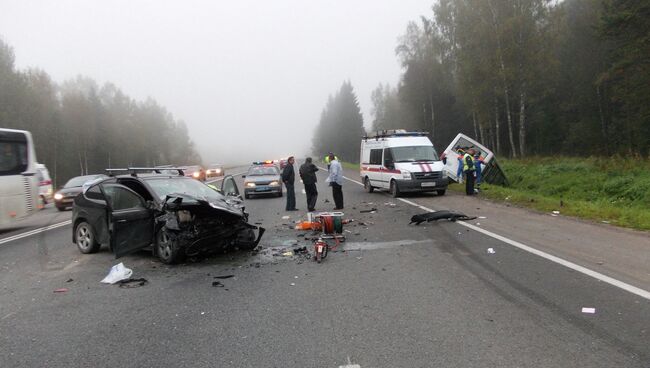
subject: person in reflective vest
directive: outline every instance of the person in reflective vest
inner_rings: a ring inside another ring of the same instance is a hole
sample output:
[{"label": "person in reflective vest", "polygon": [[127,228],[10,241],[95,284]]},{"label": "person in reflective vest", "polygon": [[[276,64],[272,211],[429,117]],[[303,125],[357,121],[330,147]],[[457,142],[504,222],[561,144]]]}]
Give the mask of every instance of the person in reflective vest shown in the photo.
[{"label": "person in reflective vest", "polygon": [[474,164],[476,176],[475,184],[477,193],[480,189],[480,187],[482,179],[482,166],[480,165],[484,165],[483,159],[479,150],[474,155]]},{"label": "person in reflective vest", "polygon": [[324,161],[327,165],[328,171],[330,167],[331,158],[329,157],[334,157],[333,159],[336,160],[338,160],[338,157],[336,156],[331,152],[330,152],[325,156]]},{"label": "person in reflective vest", "polygon": [[463,159],[463,170],[465,178],[466,190],[467,195],[475,195],[474,189],[475,173],[475,169],[473,156],[474,150],[470,148],[469,152],[465,152]]}]

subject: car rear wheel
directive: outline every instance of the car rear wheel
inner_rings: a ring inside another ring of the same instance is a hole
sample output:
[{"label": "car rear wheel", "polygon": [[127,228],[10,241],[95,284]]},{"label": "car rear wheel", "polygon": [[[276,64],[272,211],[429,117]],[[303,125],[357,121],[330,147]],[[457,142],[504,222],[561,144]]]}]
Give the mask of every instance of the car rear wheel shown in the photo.
[{"label": "car rear wheel", "polygon": [[438,196],[442,196],[445,195],[446,191],[447,190],[442,189],[444,190],[438,190],[436,191]]},{"label": "car rear wheel", "polygon": [[374,187],[371,185],[370,180],[367,176],[364,180],[364,188],[367,193],[371,193],[374,191]]},{"label": "car rear wheel", "polygon": [[159,230],[156,237],[156,245],[155,247],[157,256],[163,263],[168,264],[173,264],[177,263],[182,260],[183,254],[179,248],[177,241],[170,236],[164,228]]},{"label": "car rear wheel", "polygon": [[400,196],[401,194],[397,184],[394,180],[390,182],[390,193],[393,198],[396,198]]},{"label": "car rear wheel", "polygon": [[96,252],[100,249],[100,244],[96,240],[93,229],[92,229],[91,225],[84,221],[81,221],[76,225],[75,230],[75,238],[76,244],[81,253],[87,254]]}]

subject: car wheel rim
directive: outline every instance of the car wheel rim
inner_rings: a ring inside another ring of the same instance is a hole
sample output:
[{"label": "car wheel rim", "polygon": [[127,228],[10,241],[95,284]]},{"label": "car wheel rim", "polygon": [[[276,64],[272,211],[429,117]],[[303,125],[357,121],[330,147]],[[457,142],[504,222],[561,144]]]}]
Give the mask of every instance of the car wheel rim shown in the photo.
[{"label": "car wheel rim", "polygon": [[164,259],[168,259],[171,255],[171,245],[169,239],[169,237],[166,232],[162,231],[159,236],[158,249],[159,256]]},{"label": "car wheel rim", "polygon": [[86,225],[80,225],[77,231],[77,243],[80,248],[84,249],[88,249],[89,246],[91,242],[91,235],[89,229]]}]

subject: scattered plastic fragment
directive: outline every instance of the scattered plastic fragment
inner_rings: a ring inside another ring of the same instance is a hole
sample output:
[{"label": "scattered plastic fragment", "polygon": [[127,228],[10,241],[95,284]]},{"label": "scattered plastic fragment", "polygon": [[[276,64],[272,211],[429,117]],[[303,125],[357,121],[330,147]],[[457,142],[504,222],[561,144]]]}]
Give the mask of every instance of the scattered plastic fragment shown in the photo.
[{"label": "scattered plastic fragment", "polygon": [[55,293],[64,293],[70,290],[67,288],[59,288],[52,291]]},{"label": "scattered plastic fragment", "polygon": [[118,281],[119,287],[122,288],[135,288],[143,286],[147,284],[148,282],[149,281],[144,278],[140,278],[136,279],[131,278],[124,280],[122,280]]},{"label": "scattered plastic fragment", "polygon": [[295,286],[295,283],[290,283],[291,286]]},{"label": "scattered plastic fragment", "polygon": [[495,250],[492,248],[488,248],[487,251],[488,254],[495,254]]},{"label": "scattered plastic fragment", "polygon": [[609,222],[611,221],[603,220],[600,222],[607,224],[611,223]]},{"label": "scattered plastic fragment", "polygon": [[214,276],[215,279],[226,279],[234,277],[234,275],[225,275],[221,276]]},{"label": "scattered plastic fragment", "polygon": [[293,251],[286,251],[288,252],[283,252],[282,255],[286,257],[290,257],[294,255]]},{"label": "scattered plastic fragment", "polygon": [[372,209],[364,210],[360,210],[360,213],[374,213],[378,210],[375,208],[370,208]]},{"label": "scattered plastic fragment", "polygon": [[108,275],[101,281],[101,283],[114,284],[119,281],[128,279],[132,276],[133,272],[131,269],[125,267],[123,263],[119,263],[119,264],[112,266],[110,270]]},{"label": "scattered plastic fragment", "polygon": [[70,278],[65,282],[68,283],[75,281],[71,278]]},{"label": "scattered plastic fragment", "polygon": [[222,283],[218,281],[213,281],[212,284],[213,287],[224,287],[226,286]]},{"label": "scattered plastic fragment", "polygon": [[444,219],[451,221],[462,220],[471,220],[477,218],[473,216],[471,217],[464,214],[457,212],[443,210],[441,211],[437,211],[419,214],[412,216],[410,224],[414,223],[418,225],[425,221],[428,222]]},{"label": "scattered plastic fragment", "polygon": [[488,217],[482,216],[477,217],[480,219],[485,219]]},{"label": "scattered plastic fragment", "polygon": [[559,215],[560,213],[560,211],[555,210],[551,212],[554,214]]},{"label": "scattered plastic fragment", "polygon": [[290,219],[290,216],[286,215],[281,217],[283,218],[281,219],[285,220]]},{"label": "scattered plastic fragment", "polygon": [[481,224],[477,222],[476,225],[478,226],[482,225]]},{"label": "scattered plastic fragment", "polygon": [[595,308],[589,307],[583,307],[582,309],[582,313],[591,314],[595,314],[596,310]]}]

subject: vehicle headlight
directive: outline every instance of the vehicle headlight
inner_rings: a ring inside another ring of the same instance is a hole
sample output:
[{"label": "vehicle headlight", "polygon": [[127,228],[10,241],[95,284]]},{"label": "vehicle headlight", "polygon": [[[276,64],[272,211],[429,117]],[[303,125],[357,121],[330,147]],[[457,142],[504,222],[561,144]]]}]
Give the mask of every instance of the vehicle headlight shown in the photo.
[{"label": "vehicle headlight", "polygon": [[200,174],[199,172],[194,172],[192,176],[195,178],[199,178]]},{"label": "vehicle headlight", "polygon": [[248,182],[244,184],[247,185],[245,186],[251,188],[256,186],[256,184],[252,182]]},{"label": "vehicle headlight", "polygon": [[221,174],[221,169],[215,169],[215,171],[214,169],[215,173],[219,174],[220,172]]},{"label": "vehicle headlight", "polygon": [[443,179],[448,177],[447,171],[446,170],[442,170],[442,174],[441,176]]},{"label": "vehicle headlight", "polygon": [[54,199],[56,200],[60,200],[63,199],[63,195],[61,193],[57,193],[54,195]]},{"label": "vehicle headlight", "polygon": [[279,182],[277,181],[273,181],[268,185],[273,186],[278,186],[279,184]]},{"label": "vehicle headlight", "polygon": [[400,172],[402,173],[402,178],[408,180],[412,179],[411,178],[411,174],[410,171],[404,171]]}]

